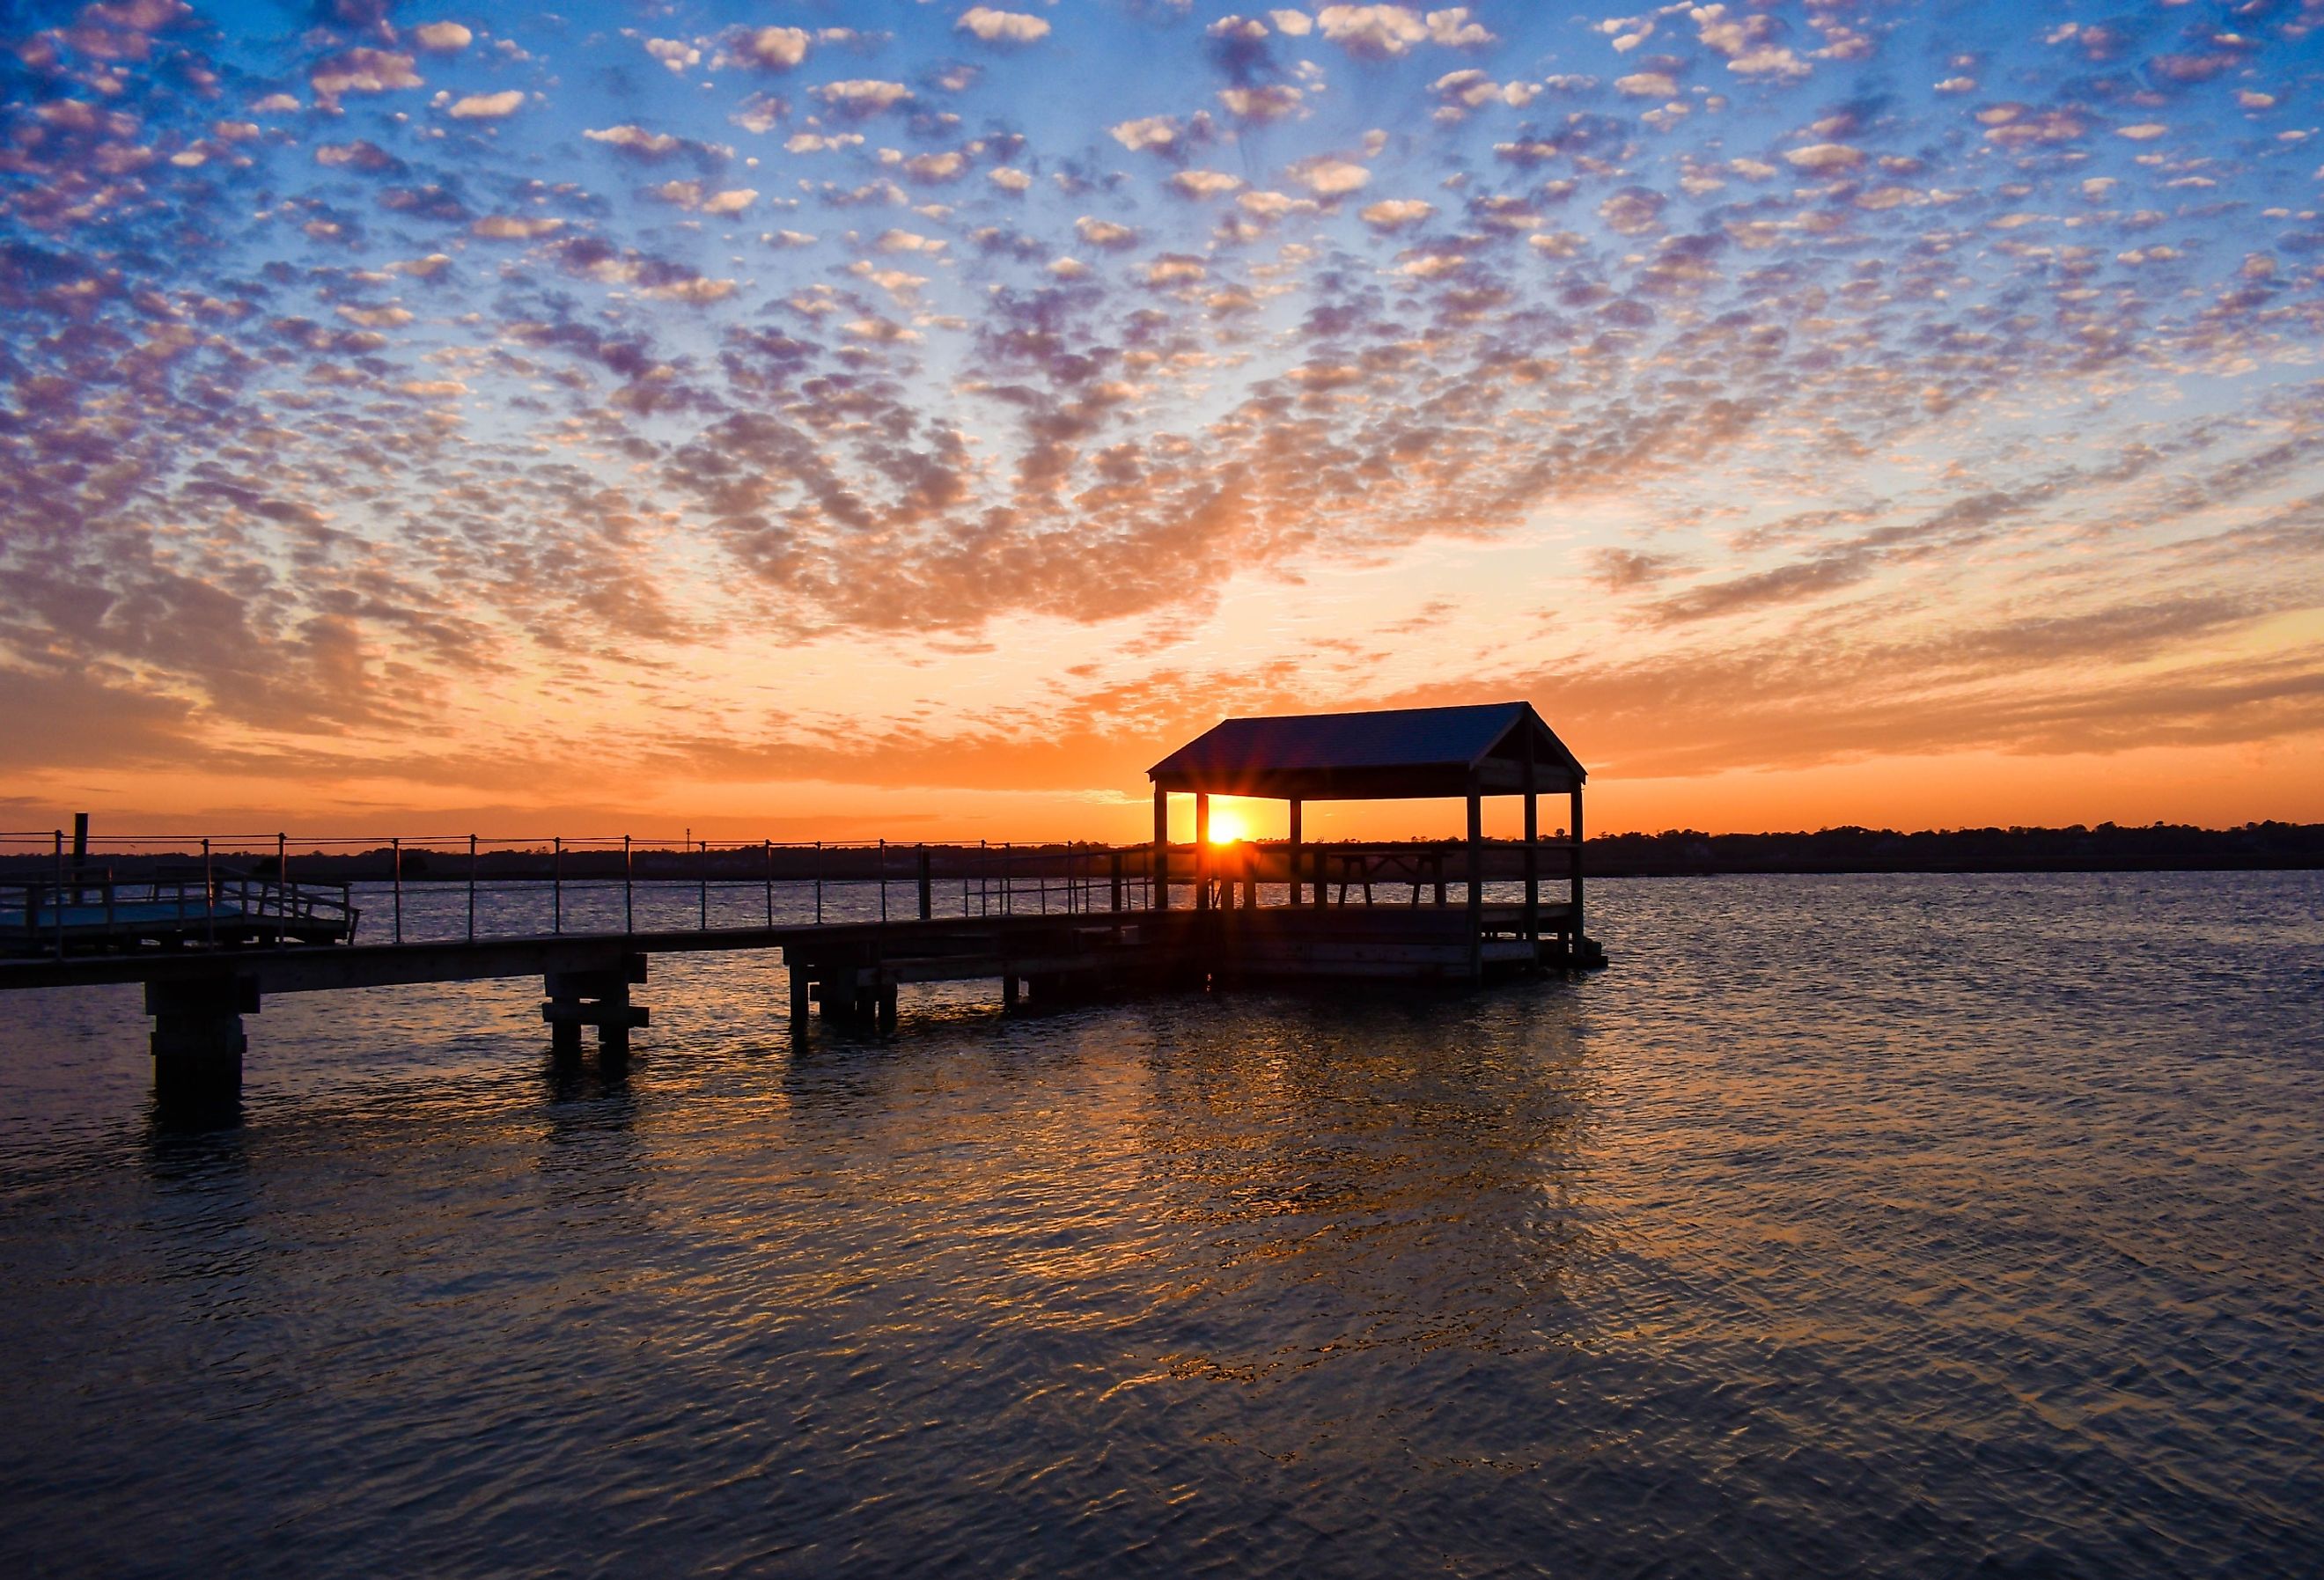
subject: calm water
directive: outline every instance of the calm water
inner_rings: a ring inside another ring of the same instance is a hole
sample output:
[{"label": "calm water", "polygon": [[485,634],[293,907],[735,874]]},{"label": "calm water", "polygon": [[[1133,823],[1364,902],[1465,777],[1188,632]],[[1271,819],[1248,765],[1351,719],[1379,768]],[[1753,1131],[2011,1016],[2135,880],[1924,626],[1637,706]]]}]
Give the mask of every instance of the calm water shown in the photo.
[{"label": "calm water", "polygon": [[1005,1019],[977,992],[908,993],[896,1036],[787,1035],[779,969],[750,957],[656,960],[653,1018],[625,1081],[552,1070],[531,983],[278,999],[255,1019],[240,1127],[190,1134],[157,1123],[135,989],[18,998],[0,1048],[0,1564],[8,1573],[730,1571],[781,1574],[2312,1574],[2324,1546],[2324,875],[1608,881],[1591,888],[1610,973],[1469,996],[1186,996]]}]

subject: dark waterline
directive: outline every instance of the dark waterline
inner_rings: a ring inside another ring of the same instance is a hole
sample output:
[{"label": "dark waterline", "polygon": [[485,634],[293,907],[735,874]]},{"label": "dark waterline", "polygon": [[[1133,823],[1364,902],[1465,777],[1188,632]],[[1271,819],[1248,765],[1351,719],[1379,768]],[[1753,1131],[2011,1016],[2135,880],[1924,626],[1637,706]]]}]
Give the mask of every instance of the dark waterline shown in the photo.
[{"label": "dark waterline", "polygon": [[1607,881],[1591,896],[1616,967],[1602,976],[1469,994],[1192,995],[1005,1020],[973,991],[908,995],[899,1035],[789,1041],[778,968],[755,956],[657,960],[649,1032],[623,1080],[552,1068],[529,983],[281,998],[254,1021],[239,1124],[187,1131],[154,1113],[135,989],[20,996],[0,1037],[0,1335],[14,1364],[0,1400],[0,1557],[10,1573],[702,1571],[802,1574],[1791,1574],[1813,1571],[2308,1575],[2324,1544],[2324,1354],[2316,1286],[2324,1258],[2324,875],[2206,874]]}]

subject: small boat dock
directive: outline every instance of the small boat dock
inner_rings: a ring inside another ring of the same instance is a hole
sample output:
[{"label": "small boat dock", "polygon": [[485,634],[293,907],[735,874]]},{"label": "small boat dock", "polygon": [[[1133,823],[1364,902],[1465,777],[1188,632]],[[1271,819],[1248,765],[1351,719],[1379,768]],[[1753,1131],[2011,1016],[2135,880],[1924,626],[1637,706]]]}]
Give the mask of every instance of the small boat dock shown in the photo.
[{"label": "small boat dock", "polygon": [[[60,833],[43,864],[26,851],[0,863],[0,990],[130,982],[144,984],[159,1086],[209,1092],[238,1083],[247,1039],[242,1019],[278,993],[538,975],[553,1050],[575,1056],[594,1027],[603,1058],[622,1058],[650,1012],[634,1001],[655,954],[779,950],[788,975],[788,1015],[876,1030],[895,1023],[899,990],[918,983],[997,981],[1003,1007],[1164,989],[1347,978],[1458,984],[1605,964],[1585,929],[1581,764],[1525,702],[1482,707],[1224,721],[1151,769],[1155,840],[1136,845],[800,845],[555,840],[502,856],[488,880],[475,837],[466,841],[465,927],[443,901],[459,898],[458,852],[392,842],[361,857],[381,862],[365,902],[384,913],[364,938],[348,859],[323,855],[324,843],[276,836],[272,859],[189,853],[91,865],[84,821],[69,856]],[[1466,838],[1394,844],[1304,841],[1307,801],[1439,798],[1466,805]],[[1288,839],[1213,843],[1213,795],[1287,800]],[[1486,840],[1481,805],[1494,794],[1522,798],[1523,838]],[[1566,827],[1542,839],[1536,805],[1545,792],[1568,799]],[[1194,797],[1194,841],[1171,841],[1172,796]],[[406,937],[407,899],[436,919],[432,936]]]}]

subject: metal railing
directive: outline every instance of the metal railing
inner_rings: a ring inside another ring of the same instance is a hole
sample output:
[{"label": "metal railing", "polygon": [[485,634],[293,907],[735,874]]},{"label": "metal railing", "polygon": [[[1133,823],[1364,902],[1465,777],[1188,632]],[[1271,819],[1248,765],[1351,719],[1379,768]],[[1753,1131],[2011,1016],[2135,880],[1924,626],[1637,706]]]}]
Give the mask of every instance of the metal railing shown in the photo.
[{"label": "metal railing", "polygon": [[154,872],[125,879],[106,869],[80,868],[58,877],[0,880],[0,949],[15,954],[64,953],[75,946],[96,949],[194,945],[353,941],[362,912],[350,900],[348,882],[327,879],[295,882],[224,868]]},{"label": "metal railing", "polygon": [[[352,941],[363,917],[377,917],[371,938],[401,944],[590,934],[771,929],[944,918],[1102,915],[1153,910],[1157,892],[1151,844],[643,839],[634,836],[536,838],[466,836],[108,836],[89,840],[88,864],[72,865],[61,832],[0,833],[0,948],[16,954],[115,947],[158,932],[180,945]],[[1467,899],[1465,842],[1383,844],[1254,842],[1202,847],[1176,844],[1167,856],[1167,908],[1184,910],[1260,906],[1445,901],[1449,887]],[[1480,855],[1526,849],[1521,842],[1485,841]],[[1543,869],[1549,853],[1572,850],[1560,840],[1536,845]]]}]

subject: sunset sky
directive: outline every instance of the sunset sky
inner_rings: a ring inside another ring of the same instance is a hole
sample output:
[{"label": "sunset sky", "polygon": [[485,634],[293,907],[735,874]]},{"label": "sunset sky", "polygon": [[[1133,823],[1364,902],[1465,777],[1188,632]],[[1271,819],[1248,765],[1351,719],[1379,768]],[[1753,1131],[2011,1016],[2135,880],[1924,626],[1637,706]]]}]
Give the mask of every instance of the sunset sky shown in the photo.
[{"label": "sunset sky", "polygon": [[[595,833],[690,827],[730,837],[1140,836],[1148,763],[1222,716],[1529,698],[1588,765],[1600,830],[2324,818],[2324,5],[1674,6],[1627,14],[1537,5],[1224,10],[1153,0],[999,9],[946,4],[301,8],[119,3],[14,9],[0,60],[0,827],[41,829],[85,807],[106,827]],[[1415,808],[1311,815],[1315,832],[1449,832]]]}]

